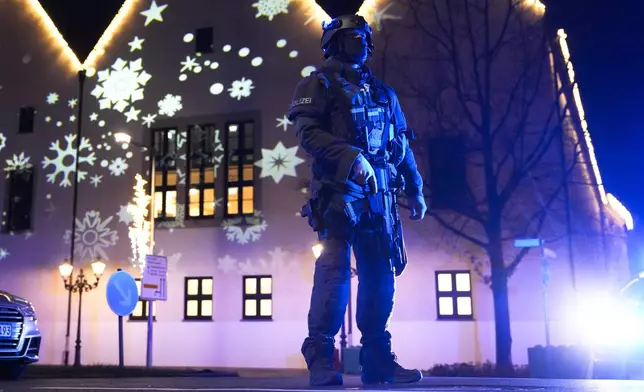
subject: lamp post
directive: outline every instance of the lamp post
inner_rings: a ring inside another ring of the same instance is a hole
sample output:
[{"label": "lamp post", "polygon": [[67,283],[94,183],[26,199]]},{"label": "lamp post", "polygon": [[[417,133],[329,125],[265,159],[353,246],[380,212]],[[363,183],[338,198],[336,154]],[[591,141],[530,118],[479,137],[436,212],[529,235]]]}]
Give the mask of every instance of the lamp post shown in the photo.
[{"label": "lamp post", "polygon": [[155,174],[155,165],[156,167],[154,149],[154,133],[152,136],[150,142],[150,147],[138,142],[132,140],[131,136],[124,132],[117,132],[113,135],[115,142],[126,144],[131,144],[138,147],[143,151],[148,153],[149,167],[149,183],[150,205],[150,211],[149,215],[150,223],[150,252],[154,255],[154,237],[155,227],[154,192],[155,186],[154,182]]},{"label": "lamp post", "polygon": [[[77,120],[76,145],[75,153],[74,172],[73,194],[72,205],[72,221],[70,253],[69,261],[72,267],[74,263],[75,245],[76,223],[78,199],[78,176],[80,149],[82,137],[83,104],[84,100],[84,89],[86,77],[86,70],[80,69],[77,75],[79,83],[78,113]],[[71,306],[72,292],[70,291],[68,295],[65,348],[63,357],[64,366],[68,366],[69,362],[69,346],[71,319]]]},{"label": "lamp post", "polygon": [[74,367],[81,367],[81,326],[82,304],[82,296],[83,292],[88,292],[98,287],[99,281],[105,270],[106,265],[99,259],[90,264],[96,280],[92,285],[87,280],[82,267],[74,280],[72,277],[74,266],[67,260],[59,266],[59,271],[64,282],[64,287],[70,294],[75,293],[79,294],[77,329],[77,333],[75,349]]}]

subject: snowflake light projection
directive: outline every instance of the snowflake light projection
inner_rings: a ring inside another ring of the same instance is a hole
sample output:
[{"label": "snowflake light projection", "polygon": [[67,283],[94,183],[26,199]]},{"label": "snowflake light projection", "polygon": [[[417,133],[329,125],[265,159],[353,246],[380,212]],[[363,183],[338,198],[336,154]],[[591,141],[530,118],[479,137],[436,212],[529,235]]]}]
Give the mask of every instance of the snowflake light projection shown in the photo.
[{"label": "snowflake light projection", "polygon": [[251,95],[251,91],[254,87],[253,85],[253,81],[242,76],[242,79],[233,81],[232,86],[227,90],[230,92],[230,96],[238,100],[249,97]]},{"label": "snowflake light projection", "polygon": [[8,257],[10,254],[6,249],[2,248],[0,248],[0,260],[2,260]]},{"label": "snowflake light projection", "polygon": [[120,207],[119,205],[119,211],[116,215],[118,216],[119,220],[120,223],[124,223],[128,225],[132,222],[134,218],[132,214],[130,213],[129,209],[129,205],[125,205],[125,206],[121,205]]},{"label": "snowflake light projection", "polygon": [[147,220],[148,212],[148,206],[152,197],[147,195],[145,189],[147,182],[139,173],[135,178],[136,182],[134,189],[134,196],[132,202],[128,205],[127,210],[132,217],[132,224],[128,228],[128,235],[131,243],[132,251],[132,265],[139,268],[143,271],[145,264],[145,258],[152,248],[151,239],[151,225],[149,220]]},{"label": "snowflake light projection", "polygon": [[26,156],[24,152],[22,152],[18,155],[14,154],[12,158],[6,160],[6,165],[4,170],[8,172],[15,171],[19,171],[33,167],[30,162],[30,157]]},{"label": "snowflake light projection", "polygon": [[54,104],[58,102],[59,98],[59,94],[53,92],[48,94],[46,100],[47,104]]},{"label": "snowflake light projection", "polygon": [[[86,213],[82,220],[76,219],[76,224],[75,243],[77,247],[76,254],[77,252],[81,260],[90,260],[100,258],[106,262],[109,258],[105,250],[109,247],[116,245],[119,238],[117,232],[107,227],[111,222],[113,217],[111,216],[102,221],[100,212],[95,210],[86,211]],[[66,230],[63,239],[67,245],[71,242],[71,230]]]},{"label": "snowflake light projection", "polygon": [[[65,187],[71,186],[71,182],[69,176],[75,169],[76,160],[77,158],[76,153],[75,142],[78,135],[70,134],[64,137],[66,141],[66,147],[63,149],[60,145],[60,140],[51,143],[49,150],[54,151],[57,155],[53,158],[45,157],[42,163],[42,167],[46,168],[50,166],[54,166],[54,172],[47,175],[47,182],[54,183],[58,175],[61,174],[60,186]],[[78,149],[81,154],[85,151],[90,153],[78,157],[79,161],[79,165],[84,164],[94,165],[96,158],[91,144],[88,138],[83,137]],[[77,174],[78,182],[84,180],[88,173],[84,171],[79,170]]]},{"label": "snowflake light projection", "polygon": [[288,14],[288,7],[292,0],[259,0],[251,5],[257,9],[256,19],[262,16],[267,17],[269,21],[272,21],[274,17],[281,13]]},{"label": "snowflake light projection", "polygon": [[167,94],[163,99],[158,102],[159,112],[157,112],[161,115],[165,115],[171,117],[175,115],[179,111],[183,108],[181,96],[169,94]]},{"label": "snowflake light projection", "polygon": [[299,147],[298,146],[287,148],[279,141],[274,149],[268,149],[262,148],[262,159],[256,162],[255,165],[261,168],[260,178],[268,177],[272,177],[276,183],[279,183],[284,176],[289,176],[296,177],[295,167],[305,161],[296,155]]},{"label": "snowflake light projection", "polygon": [[110,68],[98,72],[98,82],[91,94],[99,100],[99,105],[101,110],[110,109],[123,113],[129,105],[144,98],[144,93],[143,88],[152,77],[143,68],[141,59],[129,62],[122,59],[118,58]]},{"label": "snowflake light projection", "polygon": [[108,166],[109,171],[112,176],[119,176],[124,174],[128,168],[129,166],[127,162],[124,158],[118,157],[114,159],[113,159]]},{"label": "snowflake light projection", "polygon": [[2,151],[6,146],[6,140],[7,140],[3,133],[0,133],[0,151]]},{"label": "snowflake light projection", "polygon": [[261,237],[262,233],[266,230],[267,224],[260,211],[256,211],[251,217],[242,217],[227,219],[222,222],[222,226],[228,240],[240,244],[245,244],[258,241]]},{"label": "snowflake light projection", "polygon": [[280,247],[268,251],[268,258],[261,257],[257,259],[248,258],[244,261],[239,260],[229,255],[227,255],[217,260],[217,268],[224,273],[238,273],[241,275],[253,275],[270,274],[291,271],[293,270],[294,259],[291,254]]}]

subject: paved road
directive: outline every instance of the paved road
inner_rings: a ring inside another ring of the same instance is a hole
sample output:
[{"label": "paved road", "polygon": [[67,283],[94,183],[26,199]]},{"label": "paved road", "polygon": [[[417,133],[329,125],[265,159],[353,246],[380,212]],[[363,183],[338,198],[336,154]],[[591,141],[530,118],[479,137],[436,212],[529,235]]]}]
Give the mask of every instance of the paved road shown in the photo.
[{"label": "paved road", "polygon": [[[75,392],[125,391],[138,392],[157,391],[180,392],[200,391],[225,392],[301,392],[313,390],[308,387],[306,378],[301,377],[289,378],[218,378],[196,377],[175,377],[170,378],[90,379],[27,379],[16,382],[0,382],[0,392],[54,392],[58,391]],[[344,388],[318,388],[318,390],[349,390],[380,391],[388,389],[402,392],[407,391],[418,392],[422,391],[435,392],[644,392],[644,381],[567,381],[504,379],[486,379],[474,378],[468,379],[426,378],[419,383],[402,386],[391,386],[387,388],[363,388],[357,377],[346,377]]]}]

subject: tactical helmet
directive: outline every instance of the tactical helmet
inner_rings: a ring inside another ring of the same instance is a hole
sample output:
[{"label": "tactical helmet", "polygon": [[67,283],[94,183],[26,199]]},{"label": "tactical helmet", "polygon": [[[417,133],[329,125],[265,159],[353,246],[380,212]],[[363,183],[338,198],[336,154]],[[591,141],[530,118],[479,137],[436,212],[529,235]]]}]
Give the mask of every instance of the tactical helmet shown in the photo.
[{"label": "tactical helmet", "polygon": [[334,37],[340,30],[355,29],[365,33],[368,46],[370,52],[373,52],[374,48],[372,40],[372,30],[364,18],[359,15],[341,15],[328,22],[322,22],[323,34],[321,40],[321,47],[326,56],[327,55]]}]

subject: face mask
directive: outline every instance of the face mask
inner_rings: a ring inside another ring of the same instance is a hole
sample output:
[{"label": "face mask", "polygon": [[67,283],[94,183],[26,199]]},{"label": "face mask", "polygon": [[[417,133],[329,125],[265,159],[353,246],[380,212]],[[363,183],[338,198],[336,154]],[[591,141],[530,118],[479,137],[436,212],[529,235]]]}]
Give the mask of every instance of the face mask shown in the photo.
[{"label": "face mask", "polygon": [[368,46],[365,39],[359,36],[357,37],[347,37],[343,39],[343,50],[344,54],[351,63],[358,64],[363,64],[366,60],[368,56]]}]

